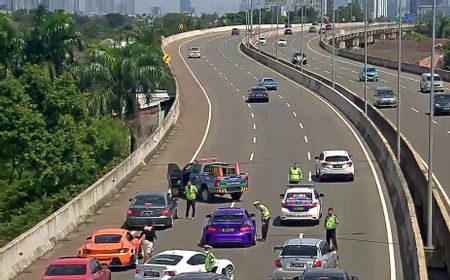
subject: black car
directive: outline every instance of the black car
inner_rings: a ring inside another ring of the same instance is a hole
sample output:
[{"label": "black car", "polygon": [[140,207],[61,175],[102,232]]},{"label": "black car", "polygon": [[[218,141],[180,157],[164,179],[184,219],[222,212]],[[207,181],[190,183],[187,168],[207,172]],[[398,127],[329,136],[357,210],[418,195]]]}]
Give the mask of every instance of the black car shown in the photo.
[{"label": "black car", "polygon": [[329,24],[326,24],[325,28],[327,31],[332,30],[332,24],[328,23]]},{"label": "black car", "polygon": [[317,33],[317,28],[314,26],[310,26],[312,27],[309,27],[308,33]]},{"label": "black car", "polygon": [[286,29],[285,28],[284,35],[292,35],[293,33],[292,29],[288,29],[290,28]]},{"label": "black car", "polygon": [[307,60],[306,55],[299,52],[295,52],[297,53],[294,53],[291,60],[293,64],[302,64],[306,65],[307,64]]},{"label": "black car", "polygon": [[203,272],[188,272],[184,273],[181,273],[177,275],[170,278],[168,279],[171,280],[230,280],[225,276],[220,274]]},{"label": "black car", "polygon": [[256,86],[258,87],[252,87],[249,91],[248,89],[249,93],[247,100],[247,102],[269,102],[269,94],[268,90],[264,87]]},{"label": "black car", "polygon": [[231,32],[231,35],[240,35],[240,30],[237,28],[233,28]]},{"label": "black car", "polygon": [[154,222],[155,226],[172,227],[174,221],[177,217],[178,212],[177,207],[177,198],[173,198],[171,194],[167,192],[137,192],[134,197],[129,199],[130,203],[127,212],[126,222],[125,223],[128,228],[141,228],[147,225],[150,221]]},{"label": "black car", "polygon": [[293,280],[315,280],[319,279],[340,280],[359,280],[359,278],[355,276],[349,276],[347,272],[346,273],[343,269],[333,268],[325,268],[323,269],[309,269],[304,272],[302,276],[294,277]]},{"label": "black car", "polygon": [[291,28],[292,26],[292,24],[291,23],[287,23],[286,21],[285,26],[285,28]]},{"label": "black car", "polygon": [[439,94],[435,94],[434,97],[434,115],[446,114],[450,114],[450,94],[441,93]]}]

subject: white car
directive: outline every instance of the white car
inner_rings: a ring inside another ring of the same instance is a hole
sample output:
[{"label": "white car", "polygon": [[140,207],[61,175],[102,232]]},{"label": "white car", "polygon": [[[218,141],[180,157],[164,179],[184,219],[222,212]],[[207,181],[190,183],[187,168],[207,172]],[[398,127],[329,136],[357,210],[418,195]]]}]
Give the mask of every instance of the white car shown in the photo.
[{"label": "white car", "polygon": [[281,38],[277,41],[277,45],[280,46],[287,46],[288,44],[287,40],[283,38]]},{"label": "white car", "polygon": [[260,37],[259,39],[259,43],[263,46],[267,45],[267,38],[263,37]]},{"label": "white car", "polygon": [[280,216],[281,224],[291,221],[313,221],[317,224],[319,223],[322,216],[322,211],[323,211],[321,198],[325,195],[317,192],[314,188],[314,185],[311,184],[307,185],[301,185],[290,188],[288,188],[284,194],[280,194],[280,198],[282,198],[282,205],[281,212]]},{"label": "white car", "polygon": [[320,155],[315,157],[316,159],[316,174],[320,181],[334,177],[344,177],[352,182],[354,179],[355,167],[350,155],[344,150],[329,150],[327,151],[323,151]]},{"label": "white car", "polygon": [[[421,77],[420,88],[420,92],[427,92],[431,91],[431,73],[423,73]],[[443,81],[440,75],[438,74],[434,74],[434,90],[437,91],[444,91]]]},{"label": "white car", "polygon": [[[200,252],[184,250],[170,250],[159,253],[153,257],[144,264],[140,265],[136,268],[135,280],[166,280],[180,273],[187,272],[206,272],[205,267],[205,262],[206,256],[204,253]],[[213,271],[217,273],[225,275],[228,279],[233,280],[235,272],[235,266],[229,259],[216,259],[216,265]]]},{"label": "white car", "polygon": [[188,57],[191,58],[201,58],[201,49],[198,47],[191,47],[189,50]]}]

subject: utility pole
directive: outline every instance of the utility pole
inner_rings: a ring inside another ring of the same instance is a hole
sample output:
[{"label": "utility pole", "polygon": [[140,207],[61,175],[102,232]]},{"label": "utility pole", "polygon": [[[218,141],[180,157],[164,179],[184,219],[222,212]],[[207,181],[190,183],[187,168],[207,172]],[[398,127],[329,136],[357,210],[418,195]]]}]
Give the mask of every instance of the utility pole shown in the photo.
[{"label": "utility pole", "polygon": [[332,0],[333,2],[333,22],[332,45],[332,86],[334,89],[335,85],[335,50],[336,46],[335,39],[335,29],[336,17],[336,13],[335,4],[336,0]]},{"label": "utility pole", "polygon": [[398,0],[398,13],[399,17],[398,30],[399,28],[398,37],[398,79],[397,81],[398,85],[397,89],[398,93],[397,98],[397,149],[397,160],[399,164],[401,160],[401,158],[400,160],[401,154],[400,150],[401,146],[401,119],[400,115],[401,107],[401,77],[402,45],[402,27],[401,4],[401,0]]},{"label": "utility pole", "polygon": [[304,11],[305,7],[303,4],[301,7],[301,40],[301,46],[300,51],[302,55],[302,59],[300,63],[300,67],[302,73],[303,71],[303,59],[304,55],[303,51],[304,39]]},{"label": "utility pole", "polygon": [[279,8],[281,8],[281,6],[276,6],[276,14],[277,12],[276,19],[276,29],[277,27],[276,34],[276,59],[278,62],[278,46],[279,30]]},{"label": "utility pole", "polygon": [[365,0],[365,23],[364,27],[365,31],[364,33],[365,39],[365,56],[364,82],[364,111],[367,115],[367,68],[368,44],[368,33],[367,35],[368,29],[368,2],[369,1]]}]

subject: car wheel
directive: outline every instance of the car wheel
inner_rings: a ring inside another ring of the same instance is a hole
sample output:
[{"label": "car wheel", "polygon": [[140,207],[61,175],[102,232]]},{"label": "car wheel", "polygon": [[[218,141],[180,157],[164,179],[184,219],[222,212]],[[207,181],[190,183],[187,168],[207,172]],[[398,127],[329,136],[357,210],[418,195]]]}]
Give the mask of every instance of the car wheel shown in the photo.
[{"label": "car wheel", "polygon": [[177,188],[171,188],[171,194],[175,197],[179,197],[180,195],[180,190]]},{"label": "car wheel", "polygon": [[234,267],[231,265],[227,265],[222,271],[222,275],[226,276],[229,280],[234,280],[234,273],[235,275]]},{"label": "car wheel", "polygon": [[133,255],[130,259],[130,268],[136,268],[137,264],[137,259],[136,255]]},{"label": "car wheel", "polygon": [[242,192],[237,192],[239,193],[232,193],[230,194],[232,199],[238,201],[239,201],[242,195]]},{"label": "car wheel", "polygon": [[205,185],[201,190],[201,198],[204,202],[208,202],[211,198],[211,194],[210,194],[208,189]]}]

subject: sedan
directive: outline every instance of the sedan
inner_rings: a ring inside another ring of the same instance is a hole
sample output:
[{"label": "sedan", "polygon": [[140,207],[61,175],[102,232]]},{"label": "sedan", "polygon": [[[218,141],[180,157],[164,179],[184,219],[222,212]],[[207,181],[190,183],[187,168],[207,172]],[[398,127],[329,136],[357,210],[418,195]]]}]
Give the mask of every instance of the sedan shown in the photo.
[{"label": "sedan", "polygon": [[435,94],[434,97],[434,115],[446,114],[450,114],[450,95],[448,94],[443,93],[439,94]]},{"label": "sedan", "polygon": [[279,280],[292,279],[295,277],[301,276],[307,269],[314,268],[337,268],[337,255],[336,251],[332,251],[327,243],[323,240],[311,238],[298,238],[288,240],[283,246],[274,248],[274,250],[279,250],[280,252],[278,257],[274,262],[274,269],[272,275],[272,280]]},{"label": "sedan", "polygon": [[172,195],[167,192],[137,192],[134,197],[129,199],[130,203],[128,209],[125,223],[127,227],[132,228],[136,227],[141,228],[147,225],[150,221],[154,222],[155,226],[172,227],[178,213],[177,206],[177,198],[172,197]]},{"label": "sedan", "polygon": [[277,41],[277,45],[280,46],[286,47],[288,44],[287,40],[283,38],[281,38]]},{"label": "sedan", "polygon": [[198,47],[191,47],[189,50],[188,54],[188,58],[201,58],[201,49]]},{"label": "sedan", "polygon": [[241,246],[248,246],[256,244],[256,223],[254,219],[254,214],[249,214],[245,208],[230,207],[228,208],[217,208],[212,215],[206,215],[209,220],[203,231],[202,242],[204,244],[212,245],[225,244],[237,244]]},{"label": "sedan", "polygon": [[311,26],[308,31],[308,33],[317,33],[317,28],[315,26]]},{"label": "sedan", "polygon": [[192,279],[199,280],[229,280],[229,278],[223,275],[215,273],[199,272],[189,272],[185,273],[181,273],[169,279],[172,280],[194,280]]},{"label": "sedan", "polygon": [[322,207],[322,202],[321,197],[325,196],[321,192],[320,194],[316,191],[313,184],[308,185],[297,185],[294,187],[288,188],[284,194],[280,194],[280,198],[282,199],[282,205],[280,217],[281,224],[291,221],[313,221],[318,224],[322,215],[323,208]]},{"label": "sedan", "polygon": [[326,269],[309,269],[305,271],[301,277],[294,277],[293,280],[314,280],[321,279],[326,280],[330,279],[330,280],[334,279],[343,280],[359,280],[359,278],[355,276],[349,276],[347,272],[342,269],[336,268],[330,268]]},{"label": "sedan", "polygon": [[293,33],[292,29],[288,28],[290,29],[285,29],[284,34],[285,35],[293,35]]},{"label": "sedan", "polygon": [[353,162],[351,158],[347,151],[341,150],[330,150],[326,151],[323,151],[320,155],[315,157],[316,159],[316,174],[320,181],[333,177],[343,177],[351,181],[355,180],[354,179],[354,175],[355,169]]},{"label": "sedan", "polygon": [[378,108],[385,107],[391,107],[395,108],[397,105],[397,98],[395,94],[391,88],[387,87],[378,87],[374,89],[373,103],[374,107]]},{"label": "sedan", "polygon": [[249,94],[247,100],[248,103],[255,102],[269,102],[269,95],[268,90],[264,87],[252,87],[249,91],[248,89]]},{"label": "sedan", "polygon": [[305,65],[307,64],[307,60],[306,55],[299,52],[295,52],[297,53],[294,53],[291,60],[293,64],[301,64]]},{"label": "sedan", "polygon": [[261,79],[260,79],[257,84],[259,86],[264,87],[269,90],[277,90],[277,83],[275,79],[274,78],[266,77]]},{"label": "sedan", "polygon": [[259,42],[262,46],[266,46],[267,44],[267,38],[265,37],[261,37],[259,38]]},{"label": "sedan", "polygon": [[82,280],[111,280],[111,272],[109,269],[103,268],[97,260],[93,258],[65,257],[61,257],[50,263],[50,265],[46,269],[42,280],[75,280],[73,279]]},{"label": "sedan", "polygon": [[[153,257],[144,264],[138,266],[135,276],[135,280],[167,280],[181,273],[190,272],[206,272],[205,265],[206,256],[204,253],[200,252],[184,250],[168,250],[160,253]],[[221,274],[225,276],[230,280],[234,280],[235,266],[229,259],[216,259],[216,262],[212,272]]]}]

